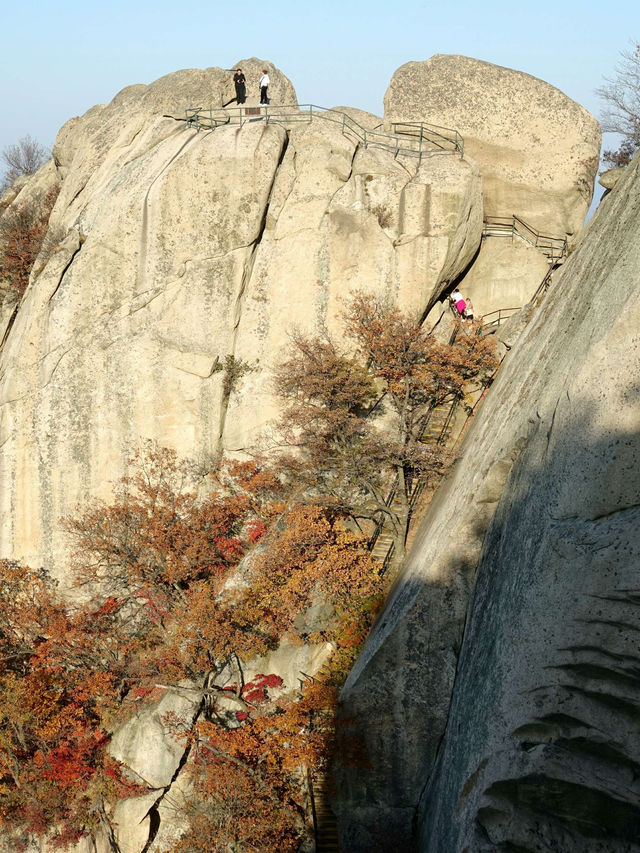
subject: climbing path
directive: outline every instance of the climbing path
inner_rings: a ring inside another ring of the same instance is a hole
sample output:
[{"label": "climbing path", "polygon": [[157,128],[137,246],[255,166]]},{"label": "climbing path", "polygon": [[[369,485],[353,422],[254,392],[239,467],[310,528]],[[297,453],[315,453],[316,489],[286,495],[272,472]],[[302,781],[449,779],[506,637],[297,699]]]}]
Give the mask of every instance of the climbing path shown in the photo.
[{"label": "climbing path", "polygon": [[[433,446],[445,444],[451,433],[454,415],[457,407],[457,400],[445,402],[432,408],[420,441],[427,446]],[[394,548],[392,526],[386,517],[379,523],[371,538],[369,546],[372,556],[382,564],[382,571],[385,572],[393,555]],[[409,498],[409,505],[412,510],[425,485],[423,480],[416,478],[413,483]],[[397,479],[392,486],[385,503],[392,508],[400,508],[400,497],[397,491]]]},{"label": "climbing path", "polygon": [[[313,817],[316,846],[316,853],[335,853],[339,852],[337,818],[331,806],[331,781],[330,774],[325,772],[311,775],[309,780],[312,800]],[[452,422],[457,405],[457,400],[446,402],[432,409],[420,441],[428,445],[441,444],[446,442],[451,432]],[[393,553],[393,542],[389,524],[382,523],[372,536],[370,547],[373,555],[386,567]],[[410,498],[411,507],[415,504],[424,484],[417,479],[414,483]],[[326,662],[319,672],[317,677],[322,678],[330,673],[330,663]],[[386,502],[393,504],[397,488],[393,485]],[[333,725],[331,717],[323,725]],[[302,673],[305,678],[310,678]]]},{"label": "climbing path", "polygon": [[345,112],[309,104],[296,105],[273,105],[230,107],[210,109],[196,108],[187,109],[185,113],[186,126],[201,130],[210,130],[227,125],[241,126],[247,123],[262,121],[290,126],[302,122],[311,122],[318,119],[339,125],[345,135],[350,135],[366,147],[373,147],[391,151],[396,155],[401,154],[415,156],[420,160],[423,155],[437,153],[457,153],[462,157],[464,153],[464,140],[456,130],[423,123],[399,122],[390,124],[390,132],[377,129],[366,128]]},{"label": "climbing path", "polygon": [[339,851],[337,818],[330,804],[330,776],[325,773],[319,773],[314,775],[312,782],[312,788],[316,849],[316,853],[332,853]]},{"label": "climbing path", "polygon": [[558,263],[566,257],[568,252],[568,242],[566,237],[542,234],[514,214],[510,217],[485,217],[482,238],[493,237],[517,237],[537,248],[546,255],[551,263]]}]

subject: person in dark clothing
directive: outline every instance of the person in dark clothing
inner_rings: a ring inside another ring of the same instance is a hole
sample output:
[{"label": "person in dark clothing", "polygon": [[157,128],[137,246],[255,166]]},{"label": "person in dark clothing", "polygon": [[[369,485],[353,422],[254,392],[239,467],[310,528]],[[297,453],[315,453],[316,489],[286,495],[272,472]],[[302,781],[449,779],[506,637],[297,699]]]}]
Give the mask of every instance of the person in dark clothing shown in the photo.
[{"label": "person in dark clothing", "polygon": [[237,105],[244,104],[246,99],[246,79],[241,69],[239,67],[234,74],[233,80],[235,87]]}]

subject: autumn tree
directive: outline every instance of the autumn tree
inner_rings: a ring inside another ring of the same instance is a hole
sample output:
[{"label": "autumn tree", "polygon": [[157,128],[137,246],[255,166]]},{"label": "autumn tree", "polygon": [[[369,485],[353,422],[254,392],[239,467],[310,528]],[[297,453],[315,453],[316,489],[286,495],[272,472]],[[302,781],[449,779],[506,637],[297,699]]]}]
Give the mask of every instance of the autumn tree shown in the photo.
[{"label": "autumn tree", "polygon": [[[172,452],[149,445],[132,464],[132,473],[119,484],[112,502],[94,504],[65,522],[77,546],[75,565],[80,600],[73,605],[59,605],[46,576],[11,563],[0,566],[6,606],[0,609],[0,642],[5,653],[0,677],[6,698],[0,721],[0,823],[10,829],[17,850],[31,835],[51,838],[62,846],[102,829],[117,847],[110,815],[115,799],[138,792],[109,754],[110,736],[145,704],[153,703],[168,690],[192,697],[190,712],[165,721],[183,747],[191,795],[179,806],[193,823],[178,849],[209,853],[236,845],[237,850],[296,849],[307,819],[304,786],[307,769],[326,760],[329,734],[313,725],[313,715],[335,703],[336,685],[322,679],[290,692],[276,673],[244,675],[249,662],[288,638],[292,644],[328,640],[335,645],[337,667],[346,670],[380,603],[380,581],[363,540],[349,530],[337,508],[284,502],[282,482],[262,462],[222,463],[195,489],[192,466],[181,463]],[[320,600],[329,611],[320,623],[305,615]]]},{"label": "autumn tree", "polygon": [[[322,768],[328,761],[333,743],[333,727],[322,724],[335,708],[338,687],[342,684],[382,602],[382,584],[367,549],[365,540],[348,529],[344,518],[337,510],[318,505],[294,504],[285,510],[254,560],[253,577],[239,603],[239,608],[246,611],[263,632],[295,642],[329,640],[335,649],[326,677],[301,683],[300,695],[280,694],[271,699],[269,691],[280,686],[277,675],[257,676],[242,686],[241,696],[248,704],[242,711],[233,703],[231,720],[241,724],[231,727],[221,724],[222,700],[217,714],[203,715],[195,725],[183,731],[177,722],[177,734],[194,748],[189,780],[194,795],[178,807],[192,814],[192,826],[175,850],[196,853],[231,849],[297,851],[302,827],[308,811],[304,796],[308,770]],[[325,612],[320,620],[309,614],[310,605],[322,603]],[[231,683],[225,687],[231,698],[237,684]]]},{"label": "autumn tree", "polygon": [[40,198],[33,199],[28,202],[13,204],[0,214],[0,286],[11,291],[20,298],[23,294],[29,281],[29,277],[39,253],[44,246],[52,252],[60,234],[48,234],[49,218],[58,194],[58,188],[53,188]]},{"label": "autumn tree", "polygon": [[[31,839],[46,834],[53,845],[64,847],[100,827],[110,832],[105,803],[136,791],[123,777],[119,766],[106,753],[109,737],[101,718],[101,707],[118,701],[117,681],[105,664],[87,667],[81,649],[86,646],[82,622],[77,624],[69,609],[56,600],[55,586],[46,575],[9,561],[0,561],[0,687],[3,699],[0,711],[0,827],[15,851],[26,849]],[[91,630],[98,631],[101,614],[94,614]]]},{"label": "autumn tree", "polygon": [[[309,494],[324,495],[356,519],[387,520],[393,532],[395,565],[404,559],[412,490],[417,479],[426,480],[442,473],[446,459],[444,447],[421,441],[434,407],[465,398],[471,382],[481,384],[497,367],[493,341],[480,335],[477,326],[463,327],[453,343],[441,343],[425,328],[396,309],[386,309],[371,296],[360,293],[353,298],[345,315],[346,345],[341,347],[326,334],[314,337],[294,333],[289,352],[276,371],[275,386],[286,407],[278,426],[285,448],[294,449],[295,453],[280,452],[280,463],[294,482],[303,483]],[[392,503],[388,497],[392,489],[396,497]]]},{"label": "autumn tree", "polygon": [[603,100],[605,105],[601,118],[603,131],[617,134],[622,138],[618,150],[605,150],[603,156],[604,162],[608,167],[613,168],[626,165],[640,146],[640,44],[635,44],[630,48],[621,52],[619,62],[615,67],[613,76],[604,78],[606,83],[596,90],[596,94]]}]

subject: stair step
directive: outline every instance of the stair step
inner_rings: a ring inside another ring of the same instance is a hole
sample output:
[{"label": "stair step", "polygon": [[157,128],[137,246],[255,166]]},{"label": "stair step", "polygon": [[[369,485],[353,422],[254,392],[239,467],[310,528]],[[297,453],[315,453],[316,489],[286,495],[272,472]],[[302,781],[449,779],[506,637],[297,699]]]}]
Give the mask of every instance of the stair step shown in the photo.
[{"label": "stair step", "polygon": [[[425,445],[435,445],[446,442],[451,432],[452,426],[450,417],[454,403],[446,403],[435,407],[431,412],[424,431],[418,440]],[[372,557],[384,564],[393,546],[393,537],[390,523],[386,519],[377,535],[371,550]],[[386,504],[392,509],[397,509],[403,506],[403,499],[400,495],[394,494],[391,502]],[[420,486],[420,480],[416,479],[412,484],[409,498],[413,499]]]}]

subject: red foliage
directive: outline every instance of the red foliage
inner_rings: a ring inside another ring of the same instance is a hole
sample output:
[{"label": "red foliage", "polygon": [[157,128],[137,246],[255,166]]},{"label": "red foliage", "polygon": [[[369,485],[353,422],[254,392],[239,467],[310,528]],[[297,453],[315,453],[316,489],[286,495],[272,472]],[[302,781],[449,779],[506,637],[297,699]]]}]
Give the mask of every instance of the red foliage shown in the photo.
[{"label": "red foliage", "polygon": [[11,207],[3,213],[0,223],[0,280],[4,280],[19,296],[23,295],[29,280],[29,276],[46,236],[50,214],[58,194],[58,189],[54,188],[41,200]]},{"label": "red foliage", "polygon": [[257,543],[266,533],[268,528],[264,521],[257,519],[247,522],[247,531],[248,539],[251,544]]},{"label": "red foliage", "polygon": [[[346,529],[339,513],[323,507],[294,505],[283,514],[276,479],[264,469],[244,466],[240,483],[226,470],[216,490],[201,498],[188,490],[185,472],[172,453],[149,448],[140,458],[138,471],[123,484],[112,504],[93,508],[67,523],[78,542],[77,564],[79,583],[93,594],[85,606],[65,607],[55,601],[55,588],[43,574],[12,563],[0,563],[0,636],[4,653],[0,658],[0,688],[4,692],[0,723],[0,823],[17,850],[25,833],[52,836],[62,847],[93,833],[107,818],[107,804],[139,792],[108,754],[109,733],[139,710],[141,702],[155,702],[164,688],[183,689],[186,681],[194,686],[194,708],[187,721],[167,715],[166,724],[192,751],[186,771],[191,774],[192,828],[174,850],[206,853],[232,843],[251,849],[295,850],[304,827],[304,802],[300,782],[300,767],[321,764],[326,758],[327,736],[309,724],[314,712],[332,705],[334,693],[326,684],[307,685],[295,702],[278,675],[262,672],[243,684],[241,662],[265,653],[286,635],[301,642],[298,619],[319,596],[333,605],[335,617],[319,637],[337,645],[336,659],[343,668],[351,652],[341,633],[344,622],[355,623],[359,637],[364,636],[379,581],[361,540]],[[270,547],[254,551],[244,585],[225,586],[258,530]]]}]

